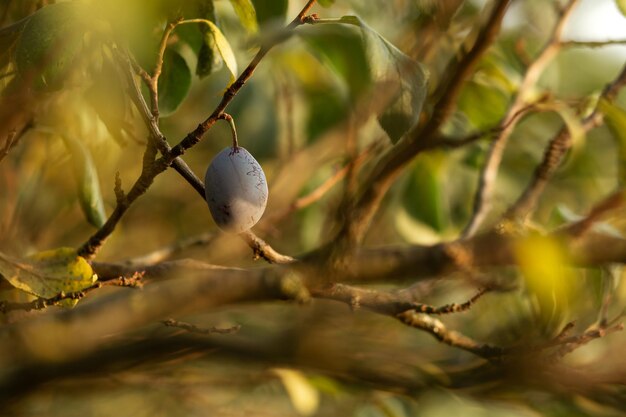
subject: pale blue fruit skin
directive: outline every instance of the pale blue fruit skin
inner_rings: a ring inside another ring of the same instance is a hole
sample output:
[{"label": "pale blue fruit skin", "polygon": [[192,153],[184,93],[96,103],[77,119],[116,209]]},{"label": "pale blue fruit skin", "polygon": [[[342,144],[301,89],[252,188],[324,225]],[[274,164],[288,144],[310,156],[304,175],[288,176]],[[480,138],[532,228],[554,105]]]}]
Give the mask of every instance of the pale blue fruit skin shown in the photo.
[{"label": "pale blue fruit skin", "polygon": [[265,175],[260,165],[248,151],[241,147],[227,147],[217,154],[211,162],[205,174],[205,196],[212,216],[218,227],[224,231],[232,233],[240,233],[248,230],[256,224],[264,213],[268,197],[268,189]]}]

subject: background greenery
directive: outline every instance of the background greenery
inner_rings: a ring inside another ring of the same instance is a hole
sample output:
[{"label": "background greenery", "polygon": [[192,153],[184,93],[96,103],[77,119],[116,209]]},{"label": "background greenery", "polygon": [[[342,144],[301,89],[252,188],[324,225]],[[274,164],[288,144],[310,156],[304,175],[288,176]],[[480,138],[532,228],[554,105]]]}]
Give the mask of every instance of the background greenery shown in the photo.
[{"label": "background greenery", "polygon": [[[575,369],[615,370],[614,396],[609,401],[567,388],[568,373],[555,385],[515,385],[517,368],[497,380],[475,372],[453,389],[444,389],[449,373],[462,376],[478,359],[391,319],[331,301],[316,300],[303,306],[280,302],[231,307],[184,318],[202,327],[242,325],[237,335],[214,336],[209,342],[166,354],[147,349],[122,363],[85,373],[73,373],[36,388],[8,411],[27,416],[176,415],[532,416],[617,415],[624,411],[625,336],[619,332],[581,347],[565,359]],[[140,64],[150,69],[165,22],[174,17],[204,17],[215,22],[232,48],[240,73],[263,43],[277,35],[304,5],[298,1],[86,1],[84,7],[32,17],[19,38],[0,37],[1,86],[6,97],[27,77],[36,95],[26,105],[31,126],[0,164],[0,251],[19,257],[58,247],[79,247],[115,207],[114,179],[117,171],[125,188],[139,175],[147,131],[126,93],[123,78],[100,48],[100,36],[112,36],[129,45]],[[397,119],[387,125],[368,109],[376,82],[375,67],[413,57],[429,72],[429,86],[420,86],[421,67],[411,67],[408,91],[415,103],[399,111],[409,118],[420,114],[414,105],[435,89],[447,63],[472,41],[491,1],[376,0],[368,1],[320,1],[314,10],[322,18],[358,15],[367,25],[365,35],[386,40],[399,49],[381,51],[362,41],[362,28],[339,24],[305,26],[270,52],[228,108],[237,125],[239,141],[263,165],[270,187],[269,208],[254,230],[280,252],[295,255],[315,249],[334,237],[345,187],[340,183],[310,206],[281,215],[291,202],[315,189],[345,165],[352,153],[376,146],[366,157],[365,167],[400,137]],[[609,124],[578,136],[576,120],[620,70],[625,56],[623,47],[564,47],[545,71],[529,97],[544,97],[548,111],[531,112],[519,121],[506,150],[496,184],[489,221],[495,221],[524,190],[549,141],[565,124],[579,138],[542,197],[531,222],[532,230],[549,231],[578,218],[620,185],[624,114],[617,112]],[[527,269],[499,268],[494,274],[514,277],[516,290],[487,295],[468,312],[445,318],[446,324],[476,339],[506,345],[522,340],[553,337],[565,323],[574,320],[580,330],[594,324],[606,294],[612,294],[611,317],[621,312],[626,296],[621,267],[564,268],[550,245],[538,240],[521,251]],[[473,198],[490,138],[486,136],[464,147],[423,152],[410,163],[388,192],[365,240],[365,246],[408,243],[432,244],[457,238],[471,216]],[[243,240],[217,231],[204,201],[172,170],[166,171],[131,209],[98,254],[98,261],[121,261],[135,258],[200,233],[211,233],[209,244],[187,248],[176,256],[225,266],[258,267]],[[498,37],[463,88],[456,109],[443,131],[455,139],[496,126],[516,93],[527,63],[548,39],[557,16],[551,0],[514,1]],[[174,145],[214,110],[233,74],[200,25],[183,25],[176,29],[167,50],[160,88],[161,130]],[[219,121],[198,145],[185,154],[185,161],[201,177],[212,157],[231,142],[229,125]],[[419,285],[424,302],[435,305],[466,301],[474,292],[470,281],[442,279]],[[0,1],[3,28],[21,20],[51,1]],[[172,330],[158,323],[131,333],[130,340],[164,336]],[[623,210],[597,226],[619,236],[625,227]],[[31,295],[6,287],[2,296],[8,301],[27,301]],[[3,316],[6,324],[28,319],[27,312]],[[584,32],[571,25],[565,38],[581,40]],[[445,21],[434,21],[446,7],[457,11]],[[50,57],[46,55],[60,36],[65,44]],[[577,14],[610,1],[581,4]],[[32,71],[43,55],[46,62],[44,71]],[[435,24],[430,38],[424,38],[424,27]],[[582,20],[584,25],[603,25],[599,21]],[[133,290],[105,288],[102,293]],[[13,105],[4,101],[3,114]],[[626,104],[621,94],[616,108]]]}]

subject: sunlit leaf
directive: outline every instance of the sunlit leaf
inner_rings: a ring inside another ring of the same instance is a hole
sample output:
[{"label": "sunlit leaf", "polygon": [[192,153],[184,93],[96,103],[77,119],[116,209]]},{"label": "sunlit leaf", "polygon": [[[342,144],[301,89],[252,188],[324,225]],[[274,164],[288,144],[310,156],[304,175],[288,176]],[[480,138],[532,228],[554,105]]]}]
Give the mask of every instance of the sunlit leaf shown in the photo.
[{"label": "sunlit leaf", "polygon": [[300,415],[307,416],[314,414],[318,410],[320,400],[318,391],[307,379],[301,372],[295,370],[277,368],[272,370],[280,378],[295,409]]},{"label": "sunlit leaf", "polygon": [[[379,111],[378,120],[381,126],[389,136],[394,144],[417,123],[427,91],[428,73],[422,65],[407,56],[356,16],[345,16],[328,25],[340,25],[336,32],[345,36],[346,28],[340,24],[347,24],[359,27],[362,44],[352,42],[351,50],[362,49],[369,69],[367,76],[381,91],[377,92],[387,104]],[[362,68],[343,76],[350,83],[355,74],[363,71]]]},{"label": "sunlit leaf", "polygon": [[[202,34],[201,41],[201,45],[198,50],[198,57],[196,69],[196,75],[202,78],[222,68],[223,60],[220,53],[213,33],[208,25],[200,25],[200,30]],[[200,17],[214,23],[217,27],[217,18],[215,12],[214,2],[211,0],[210,1],[202,2],[200,6]],[[183,27],[189,27],[185,25]]]},{"label": "sunlit leaf", "polygon": [[251,33],[254,33],[258,31],[258,26],[255,8],[251,0],[230,0],[231,3],[240,21],[246,30]]},{"label": "sunlit leaf", "polygon": [[[53,250],[41,252],[26,259],[14,259],[0,252],[0,274],[13,286],[38,297],[48,299],[63,293],[73,293],[81,291],[93,285],[98,280],[89,263],[83,258],[77,255],[73,248],[61,248]],[[71,306],[76,304],[76,300],[64,300],[60,305]]]},{"label": "sunlit leaf", "polygon": [[388,104],[379,116],[379,122],[394,144],[409,130],[417,123],[427,91],[428,74],[425,68],[419,63],[410,58],[363,22],[360,18],[353,16],[344,16],[341,21],[359,26],[362,31],[369,65],[373,81],[387,88],[394,93]]},{"label": "sunlit leaf", "polygon": [[83,45],[83,37],[84,33],[81,16],[82,5],[73,2],[55,4],[44,7],[30,17],[24,27],[16,46],[16,64],[20,75],[26,78],[34,77],[34,85],[40,88],[56,89],[62,87],[62,82],[72,68],[75,61]]},{"label": "sunlit leaf", "polygon": [[542,318],[548,321],[562,317],[569,307],[568,303],[572,295],[572,284],[574,277],[568,264],[568,259],[564,250],[558,241],[547,237],[539,236],[530,236],[518,242],[513,249],[517,262],[524,277],[528,290],[536,297]]},{"label": "sunlit leaf", "polygon": [[223,64],[223,60],[220,54],[215,41],[215,37],[209,30],[203,34],[203,42],[198,53],[198,59],[196,69],[196,75],[202,78],[222,68]]},{"label": "sunlit leaf", "polygon": [[256,13],[257,19],[260,24],[276,21],[280,23],[284,22],[288,7],[289,0],[252,0]]},{"label": "sunlit leaf", "polygon": [[626,186],[626,110],[602,98],[599,103],[599,108],[605,116],[605,121],[617,143],[618,151],[618,181],[621,186]]},{"label": "sunlit leaf", "polygon": [[158,84],[159,111],[162,116],[166,116],[175,112],[186,97],[191,85],[191,72],[184,58],[176,51],[168,49],[164,55],[163,69]]},{"label": "sunlit leaf", "polygon": [[78,198],[83,212],[88,222],[99,229],[106,221],[106,217],[97,171],[90,152],[81,141],[68,135],[61,135],[62,138],[71,156],[77,183]]},{"label": "sunlit leaf", "polygon": [[206,20],[202,21],[210,30],[204,35],[213,36],[214,45],[222,58],[231,75],[230,83],[234,82],[238,74],[237,62],[233,51],[230,44],[221,31],[213,22]]}]

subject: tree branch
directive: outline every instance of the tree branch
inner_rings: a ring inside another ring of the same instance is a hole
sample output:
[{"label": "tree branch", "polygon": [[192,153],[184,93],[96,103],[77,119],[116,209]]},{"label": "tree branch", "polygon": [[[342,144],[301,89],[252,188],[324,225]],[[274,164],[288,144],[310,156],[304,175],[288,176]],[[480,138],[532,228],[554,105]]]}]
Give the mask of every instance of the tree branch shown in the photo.
[{"label": "tree branch", "polygon": [[[510,207],[505,215],[505,218],[524,218],[528,216],[533,212],[544,189],[560,165],[563,158],[571,146],[571,134],[567,128],[563,127],[559,132],[549,143],[544,153],[543,159],[537,167],[529,184],[514,204]],[[615,100],[618,92],[626,83],[626,64],[624,66],[617,77],[605,87],[600,97],[610,101]],[[587,132],[601,124],[603,120],[603,116],[598,105],[592,113],[583,119],[581,124],[584,131]]]},{"label": "tree branch", "polygon": [[[164,137],[158,130],[158,121],[155,116],[146,120],[143,110],[143,104],[139,103],[140,112],[151,129],[150,137],[156,139],[154,143],[149,141],[144,158],[144,163],[142,171],[139,177],[128,193],[123,203],[117,205],[103,226],[90,237],[78,250],[78,254],[88,259],[93,258],[105,241],[113,232],[117,224],[137,198],[144,194],[151,185],[155,177],[172,165],[193,185],[196,191],[200,192],[200,182],[186,165],[179,158],[185,151],[199,142],[201,138],[215,123],[222,116],[225,109],[239,91],[250,78],[262,59],[276,43],[280,42],[284,38],[276,38],[274,43],[263,45],[250,63],[236,81],[227,88],[220,102],[212,114],[193,131],[186,136],[178,145],[170,149]],[[287,29],[292,30],[303,23],[304,17],[313,6],[317,0],[309,0],[294,20],[288,25]],[[155,160],[156,148],[162,153],[161,157]],[[137,88],[133,80],[132,84]]]},{"label": "tree branch", "polygon": [[383,291],[361,288],[339,283],[335,283],[328,287],[312,289],[311,292],[314,297],[335,300],[349,305],[354,310],[362,307],[384,315],[392,316],[392,317],[410,310],[414,310],[417,312],[432,315],[442,315],[461,312],[469,310],[474,303],[490,290],[487,288],[482,289],[466,302],[459,304],[455,303],[437,307],[415,301],[415,295],[411,288],[389,291]]},{"label": "tree branch", "polygon": [[495,5],[471,49],[458,61],[450,64],[434,96],[436,101],[433,112],[424,124],[420,125],[381,157],[370,173],[361,183],[361,190],[350,210],[350,215],[341,228],[335,241],[341,252],[341,247],[352,247],[361,241],[384,195],[402,169],[420,152],[438,145],[439,129],[452,112],[456,104],[456,99],[460,93],[463,83],[470,75],[479,60],[490,46],[494,42],[510,0],[499,0]]},{"label": "tree branch", "polygon": [[508,140],[515,128],[515,124],[511,122],[517,112],[527,105],[527,96],[532,90],[546,67],[556,55],[560,48],[563,29],[578,0],[570,0],[559,15],[556,22],[549,40],[537,57],[527,69],[514,100],[503,120],[503,128],[498,136],[491,144],[486,161],[480,172],[478,187],[474,199],[472,216],[462,233],[463,237],[467,238],[475,234],[489,213],[493,190],[499,168]]}]

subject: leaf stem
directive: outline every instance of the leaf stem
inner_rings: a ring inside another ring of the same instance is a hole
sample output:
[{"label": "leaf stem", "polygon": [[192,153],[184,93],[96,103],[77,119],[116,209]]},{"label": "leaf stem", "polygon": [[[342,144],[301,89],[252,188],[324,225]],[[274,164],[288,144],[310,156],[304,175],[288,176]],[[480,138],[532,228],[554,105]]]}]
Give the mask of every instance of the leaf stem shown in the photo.
[{"label": "leaf stem", "polygon": [[232,147],[235,153],[236,152],[237,152],[239,147],[237,133],[235,123],[233,118],[230,114],[226,113],[222,113],[219,117],[219,118],[228,122],[231,130],[232,136]]}]

